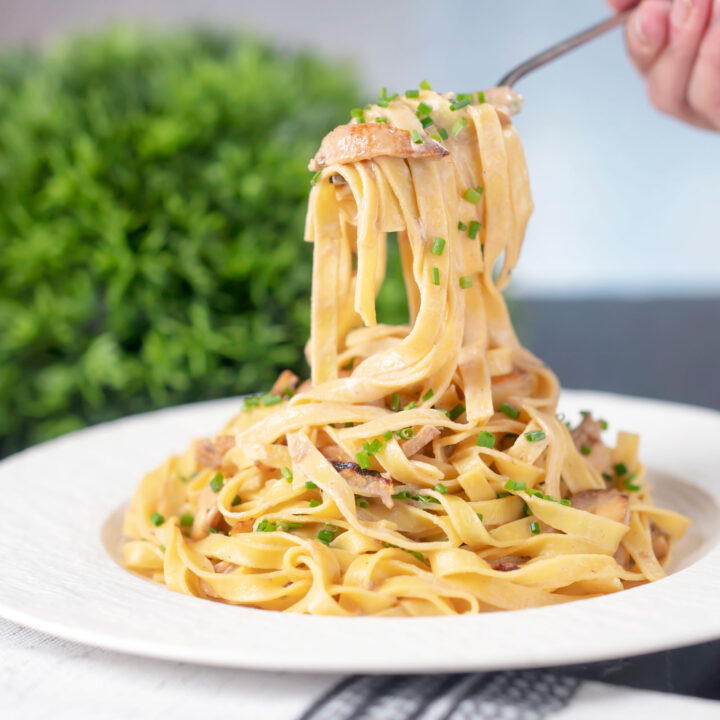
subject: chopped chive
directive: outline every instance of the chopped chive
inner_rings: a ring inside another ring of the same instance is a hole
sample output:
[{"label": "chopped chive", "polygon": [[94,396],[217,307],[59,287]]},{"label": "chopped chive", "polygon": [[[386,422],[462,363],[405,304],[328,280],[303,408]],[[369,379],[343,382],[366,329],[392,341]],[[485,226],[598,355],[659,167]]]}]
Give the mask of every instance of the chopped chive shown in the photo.
[{"label": "chopped chive", "polygon": [[433,497],[420,494],[417,494],[411,497],[419,502],[430,503],[440,503],[437,499]]},{"label": "chopped chive", "polygon": [[609,482],[611,479],[612,481],[612,476],[611,474],[607,472],[603,472],[602,475],[603,479]]},{"label": "chopped chive", "polygon": [[403,409],[405,410],[409,410],[414,409],[417,407],[417,403],[414,401],[412,401],[405,405]]},{"label": "chopped chive", "polygon": [[224,478],[221,472],[217,472],[212,479],[209,484],[210,487],[214,493],[218,493],[224,484]]},{"label": "chopped chive", "polygon": [[160,544],[159,546],[162,552],[164,553],[166,550],[166,548],[164,544]]},{"label": "chopped chive", "polygon": [[455,407],[451,409],[448,416],[451,421],[454,421],[462,415],[466,410],[465,406],[460,403],[458,403]]},{"label": "chopped chive", "polygon": [[273,393],[267,393],[261,396],[260,401],[261,405],[266,406],[271,406],[281,402],[282,398],[281,396]]},{"label": "chopped chive", "polygon": [[365,498],[360,497],[356,497],[355,500],[357,506],[363,508],[368,508],[369,506],[369,501]]},{"label": "chopped chive", "polygon": [[396,493],[391,496],[394,499],[410,499],[412,494],[408,491],[401,491],[397,493]]},{"label": "chopped chive", "polygon": [[485,93],[482,91],[478,91],[477,94],[477,101],[480,105],[481,104],[486,102],[485,96]]},{"label": "chopped chive", "polygon": [[192,526],[195,517],[191,514],[182,514],[180,517],[180,525],[183,527],[188,527]]},{"label": "chopped chive", "polygon": [[427,115],[431,113],[433,109],[431,106],[422,101],[418,105],[416,113],[417,114]]},{"label": "chopped chive", "polygon": [[431,85],[427,80],[423,80],[419,85],[420,89],[427,90],[432,90],[432,86]]},{"label": "chopped chive", "polygon": [[444,141],[448,139],[448,133],[446,129],[444,128],[438,128],[438,132],[441,137]]},{"label": "chopped chive", "polygon": [[448,492],[447,487],[442,483],[438,483],[433,489],[437,492],[441,494],[447,494]]},{"label": "chopped chive", "polygon": [[482,186],[478,186],[475,189],[471,188],[467,188],[463,194],[463,198],[472,204],[476,204],[481,198],[483,190]]},{"label": "chopped chive", "polygon": [[295,529],[301,529],[304,523],[284,521],[280,521],[278,525],[280,529],[286,532]]},{"label": "chopped chive", "polygon": [[433,267],[431,272],[432,274],[432,283],[435,285],[440,285],[440,277],[439,268],[435,267]]},{"label": "chopped chive", "polygon": [[499,499],[504,498],[510,496],[510,493],[505,491],[501,491],[496,493],[496,497]]},{"label": "chopped chive", "polygon": [[515,491],[522,490],[526,490],[527,486],[525,481],[514,481],[511,479],[505,483],[504,488],[507,490]]},{"label": "chopped chive", "polygon": [[537,430],[524,433],[525,439],[529,442],[536,442],[544,440],[546,438],[546,434],[541,430]]},{"label": "chopped chive", "polygon": [[316,184],[322,173],[322,170],[319,170],[313,174],[311,178],[311,184]]},{"label": "chopped chive", "polygon": [[315,489],[319,489],[317,484],[311,481],[306,481],[305,484],[306,489],[310,490]]},{"label": "chopped chive", "polygon": [[468,228],[468,226],[464,223],[462,221],[458,221],[457,227],[458,229],[459,230],[463,232],[467,230]]},{"label": "chopped chive", "polygon": [[495,436],[491,433],[486,431],[480,431],[476,442],[476,446],[484,447],[489,448],[494,448],[496,440]]},{"label": "chopped chive", "polygon": [[478,512],[476,514],[479,520],[482,521],[483,519],[483,514]]},{"label": "chopped chive", "polygon": [[357,463],[361,469],[370,469],[370,456],[367,451],[363,450],[356,453],[356,457]]},{"label": "chopped chive", "polygon": [[237,495],[233,498],[233,499],[231,503],[231,507],[234,507],[242,503],[241,497]]},{"label": "chopped chive", "polygon": [[505,433],[503,437],[503,439],[516,439],[520,436],[518,434],[514,433]]},{"label": "chopped chive", "polygon": [[378,123],[387,123],[388,121],[386,117],[379,117],[379,116],[375,118],[375,122]]},{"label": "chopped chive", "polygon": [[579,413],[581,416],[586,417],[591,414],[591,411],[587,410],[581,410]]},{"label": "chopped chive", "polygon": [[282,467],[281,469],[281,473],[288,483],[291,483],[293,480],[293,474],[291,470],[287,467]]},{"label": "chopped chive", "polygon": [[472,280],[470,277],[466,276],[461,276],[459,279],[459,285],[461,289],[468,289],[472,287]]},{"label": "chopped chive", "polygon": [[208,530],[209,533],[214,534],[219,534],[219,530],[215,528],[211,527]]},{"label": "chopped chive", "polygon": [[528,494],[532,496],[543,498],[543,494],[542,491],[535,489],[531,488],[526,490],[527,494]]},{"label": "chopped chive", "polygon": [[346,428],[350,428],[354,426],[353,422],[349,421],[349,422],[344,423],[344,427]]},{"label": "chopped chive", "polygon": [[398,393],[394,393],[391,397],[391,409],[394,411],[398,411],[400,407],[400,397]]},{"label": "chopped chive", "polygon": [[388,107],[389,103],[388,99],[379,98],[376,103],[379,107],[386,108]]},{"label": "chopped chive", "polygon": [[530,529],[532,534],[538,534],[540,533],[540,529],[538,521],[534,521],[530,523]]},{"label": "chopped chive", "polygon": [[331,524],[327,524],[318,532],[317,539],[328,546],[333,539],[338,531],[338,527]]},{"label": "chopped chive", "polygon": [[414,429],[411,427],[406,427],[396,432],[401,439],[406,440],[414,437]]},{"label": "chopped chive", "polygon": [[424,130],[425,129],[426,129],[433,124],[433,119],[429,116],[425,116],[420,119],[421,124]]},{"label": "chopped chive", "polygon": [[431,387],[422,397],[422,402],[425,402],[429,400],[434,396],[434,392],[432,388]]},{"label": "chopped chive", "polygon": [[637,474],[635,473],[630,473],[623,481],[624,487],[629,490],[635,492],[639,491],[642,488],[638,485],[631,482],[636,478]]},{"label": "chopped chive", "polygon": [[353,108],[350,112],[351,116],[355,118],[364,118],[364,109],[362,108]]},{"label": "chopped chive", "polygon": [[472,239],[476,239],[478,232],[481,228],[481,224],[477,221],[474,220],[470,222],[468,230],[468,236]]},{"label": "chopped chive", "polygon": [[263,532],[272,532],[277,529],[277,525],[274,523],[264,518],[259,524],[256,531]]},{"label": "chopped chive", "polygon": [[618,463],[613,466],[615,472],[619,477],[628,473],[628,470],[625,464],[621,462],[622,463]]},{"label": "chopped chive", "polygon": [[583,444],[580,449],[581,450],[581,454],[586,455],[587,455],[591,454],[592,450],[590,446]]},{"label": "chopped chive", "polygon": [[374,439],[371,443],[365,442],[363,444],[364,449],[369,455],[373,455],[377,453],[382,449],[384,445],[382,441],[378,439]]},{"label": "chopped chive", "polygon": [[602,430],[607,430],[608,428],[608,423],[607,421],[603,419],[599,419],[599,422]]},{"label": "chopped chive", "polygon": [[380,95],[379,95],[381,99],[386,99],[387,97],[387,88],[385,87],[381,87],[380,91]]},{"label": "chopped chive", "polygon": [[410,89],[412,90],[406,90],[404,95],[408,98],[418,98],[419,96],[419,90],[415,89]]},{"label": "chopped chive", "polygon": [[351,357],[349,361],[344,365],[340,369],[347,370],[352,370],[354,365],[355,357]]},{"label": "chopped chive", "polygon": [[312,507],[316,507],[322,504],[320,500],[312,498],[309,502],[309,506]]},{"label": "chopped chive", "polygon": [[452,135],[457,136],[468,124],[467,118],[461,117],[456,120],[451,129]]},{"label": "chopped chive", "polygon": [[432,139],[438,142],[440,142],[441,139],[439,134],[437,133],[430,133],[429,136]]},{"label": "chopped chive", "polygon": [[406,550],[406,552],[407,552],[413,556],[418,560],[422,562],[424,562],[425,558],[423,554],[421,552],[417,551],[410,550]]},{"label": "chopped chive", "polygon": [[411,129],[409,134],[411,139],[414,144],[421,144],[422,142],[422,137],[419,132],[415,129]]},{"label": "chopped chive", "polygon": [[469,105],[471,101],[469,98],[466,97],[450,104],[450,110],[455,111],[459,110]]},{"label": "chopped chive", "polygon": [[398,93],[396,92],[387,97],[387,100],[390,102],[394,100],[398,97]]},{"label": "chopped chive", "polygon": [[532,511],[529,506],[525,503],[524,502],[523,509],[523,517],[527,517],[531,515],[532,515]]},{"label": "chopped chive", "polygon": [[446,243],[445,239],[441,237],[434,237],[433,242],[431,249],[431,253],[437,256],[442,256]]},{"label": "chopped chive", "polygon": [[498,410],[513,419],[517,419],[521,413],[519,411],[507,402],[503,402],[499,407]]},{"label": "chopped chive", "polygon": [[252,396],[244,398],[243,403],[243,410],[247,412],[251,409],[258,406],[260,401],[259,396]]},{"label": "chopped chive", "polygon": [[392,439],[393,435],[391,431],[388,430],[383,433],[383,438],[388,442]]}]

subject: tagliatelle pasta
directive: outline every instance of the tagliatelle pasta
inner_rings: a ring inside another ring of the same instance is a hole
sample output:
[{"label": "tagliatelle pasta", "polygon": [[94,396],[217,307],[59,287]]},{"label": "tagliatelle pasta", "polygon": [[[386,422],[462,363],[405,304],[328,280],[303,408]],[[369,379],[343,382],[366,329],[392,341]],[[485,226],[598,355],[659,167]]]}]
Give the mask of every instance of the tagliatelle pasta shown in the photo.
[{"label": "tagliatelle pasta", "polygon": [[[609,593],[663,577],[673,544],[688,526],[685,517],[653,505],[635,434],[619,433],[617,447],[608,449],[600,437],[606,423],[587,414],[573,431],[557,413],[558,383],[553,373],[518,342],[502,294],[519,254],[532,205],[523,150],[509,116],[518,99],[505,89],[456,97],[422,89],[357,110],[353,122],[330,133],[310,167],[316,171],[307,214],[306,239],[314,244],[311,338],[307,349],[313,377],[304,384],[286,370],[269,394],[245,399],[243,409],[217,436],[196,442],[182,456],[172,457],[143,479],[125,519],[124,564],[182,593],[264,609],[331,615],[446,615],[542,606]],[[409,326],[387,326],[376,322],[375,299],[385,275],[386,242],[399,244],[410,314]]]}]

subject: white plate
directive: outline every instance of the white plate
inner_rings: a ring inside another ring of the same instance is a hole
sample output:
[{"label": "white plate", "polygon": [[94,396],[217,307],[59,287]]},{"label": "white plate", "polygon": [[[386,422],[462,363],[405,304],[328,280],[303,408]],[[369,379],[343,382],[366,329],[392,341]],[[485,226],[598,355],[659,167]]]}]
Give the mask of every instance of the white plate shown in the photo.
[{"label": "white plate", "polygon": [[181,452],[191,439],[217,431],[239,406],[238,398],[180,407],[100,425],[27,450],[0,463],[0,616],[63,638],[138,655],[245,668],[306,671],[375,672],[489,670],[587,662],[660,650],[720,638],[720,454],[720,413],[702,408],[597,393],[566,391],[560,408],[571,414],[588,407],[610,421],[612,427],[642,432],[641,455],[650,468],[657,502],[689,515],[694,523],[679,546],[672,574],[662,581],[604,597],[537,609],[447,618],[344,618],[301,616],[230,606],[177,594],[123,570],[117,563],[122,511],[143,474],[173,452]]}]

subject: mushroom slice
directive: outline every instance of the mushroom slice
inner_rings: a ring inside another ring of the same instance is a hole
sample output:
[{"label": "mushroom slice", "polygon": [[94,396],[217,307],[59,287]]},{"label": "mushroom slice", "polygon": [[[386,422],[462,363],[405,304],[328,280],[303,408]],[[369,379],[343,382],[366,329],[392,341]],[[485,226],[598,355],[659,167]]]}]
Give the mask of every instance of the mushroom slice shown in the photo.
[{"label": "mushroom slice", "polygon": [[210,528],[216,528],[222,517],[221,513],[217,505],[217,495],[208,484],[201,492],[198,497],[197,508],[194,518],[190,536],[192,540],[200,540],[208,535]]},{"label": "mushroom slice", "polygon": [[439,143],[423,134],[419,143],[414,143],[408,131],[396,128],[384,123],[341,124],[324,137],[319,150],[309,164],[309,169],[314,172],[334,164],[346,164],[374,158],[380,156],[387,156],[403,158],[442,158],[450,153]]},{"label": "mushroom slice", "polygon": [[231,448],[235,446],[235,438],[231,435],[220,435],[213,441],[206,439],[196,441],[195,447],[196,463],[201,468],[208,468],[217,469],[222,467],[224,456]]},{"label": "mushroom slice", "polygon": [[630,503],[627,495],[614,488],[608,489],[591,489],[578,492],[571,496],[572,507],[605,517],[613,521],[629,525],[630,519]]},{"label": "mushroom slice", "polygon": [[282,395],[287,390],[294,390],[299,380],[299,379],[290,369],[285,369],[280,374],[276,380],[270,391],[272,394]]},{"label": "mushroom slice", "polygon": [[346,481],[355,494],[367,497],[379,497],[387,508],[393,508],[392,492],[393,486],[391,480],[377,471],[361,468],[357,463],[348,462],[330,461],[333,466]]},{"label": "mushroom slice", "polygon": [[426,425],[413,437],[402,443],[401,448],[407,457],[410,458],[417,454],[427,445],[440,435],[440,431],[436,426]]},{"label": "mushroom slice", "polygon": [[583,418],[582,422],[570,432],[576,449],[582,453],[585,458],[599,473],[604,473],[610,466],[611,460],[610,452],[601,439],[602,424],[598,421],[594,420],[590,414],[586,414]]}]

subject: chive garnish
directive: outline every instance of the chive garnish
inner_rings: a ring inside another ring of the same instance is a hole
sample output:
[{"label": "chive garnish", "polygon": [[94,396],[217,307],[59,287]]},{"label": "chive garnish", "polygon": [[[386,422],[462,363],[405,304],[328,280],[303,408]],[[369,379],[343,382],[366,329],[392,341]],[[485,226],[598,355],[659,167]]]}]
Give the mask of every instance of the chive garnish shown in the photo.
[{"label": "chive garnish", "polygon": [[486,102],[485,95],[486,94],[482,91],[478,91],[477,94],[477,102],[481,104]]},{"label": "chive garnish", "polygon": [[618,463],[613,466],[615,473],[619,476],[621,476],[627,474],[628,470],[625,464],[621,462],[619,463]]},{"label": "chive garnish", "polygon": [[356,453],[356,457],[357,463],[361,469],[370,469],[370,456],[368,452],[363,450]]},{"label": "chive garnish", "polygon": [[422,397],[422,402],[425,402],[429,400],[434,396],[434,392],[432,388],[431,387]]},{"label": "chive garnish", "polygon": [[322,173],[322,170],[318,170],[312,175],[311,180],[311,184],[316,184]]},{"label": "chive garnish", "polygon": [[483,514],[478,512],[476,514],[479,520],[482,521],[483,519]]},{"label": "chive garnish", "polygon": [[414,144],[421,144],[422,142],[422,137],[418,131],[414,129],[412,129],[409,134],[411,139]]},{"label": "chive garnish", "polygon": [[386,117],[376,117],[375,120],[376,123],[387,123],[388,121]]},{"label": "chive garnish", "polygon": [[454,421],[464,413],[466,409],[465,406],[459,403],[450,411],[448,416],[451,421]]},{"label": "chive garnish", "polygon": [[412,438],[414,435],[414,429],[411,427],[402,428],[402,429],[398,431],[397,430],[397,434],[401,439],[406,440]]},{"label": "chive garnish", "polygon": [[370,442],[363,442],[363,448],[369,455],[373,455],[379,452],[382,448],[384,444],[381,440],[375,439]]},{"label": "chive garnish", "polygon": [[234,507],[242,503],[240,496],[236,495],[233,499],[231,503],[231,507]]},{"label": "chive garnish", "polygon": [[631,491],[636,492],[642,488],[640,486],[632,482],[638,474],[632,473],[626,477],[623,482],[625,488]]},{"label": "chive garnish", "polygon": [[438,132],[440,136],[443,140],[447,140],[448,138],[448,133],[446,129],[444,128],[438,128]]},{"label": "chive garnish", "polygon": [[183,527],[188,527],[192,526],[195,517],[191,514],[182,514],[180,517],[180,525]]},{"label": "chive garnish", "polygon": [[445,239],[441,237],[434,237],[433,242],[431,249],[431,253],[437,256],[442,256],[446,243]]},{"label": "chive garnish", "polygon": [[403,410],[409,410],[414,409],[417,407],[417,403],[414,401],[410,402],[404,406]]},{"label": "chive garnish", "polygon": [[461,276],[459,279],[459,285],[461,289],[468,289],[473,286],[472,285],[472,280],[470,277],[466,276]]},{"label": "chive garnish", "polygon": [[472,239],[476,239],[478,232],[481,228],[481,224],[477,221],[474,220],[470,222],[468,229],[468,236]]},{"label": "chive garnish", "polygon": [[419,85],[420,89],[427,90],[432,90],[432,86],[431,85],[427,80],[423,80]]},{"label": "chive garnish", "polygon": [[433,267],[431,273],[432,271],[432,282],[435,286],[440,284],[440,277],[439,268],[435,267]]},{"label": "chive garnish", "polygon": [[391,397],[391,409],[394,411],[398,411],[400,408],[400,397],[398,393],[394,393]]},{"label": "chive garnish", "polygon": [[318,489],[318,485],[311,481],[306,481],[305,485],[306,489],[310,490],[314,489]]},{"label": "chive garnish", "polygon": [[210,487],[214,493],[218,493],[223,486],[224,482],[224,478],[221,472],[217,472],[209,483]]},{"label": "chive garnish", "polygon": [[417,501],[427,503],[440,503],[437,499],[433,497],[420,494],[416,494],[411,498]]},{"label": "chive garnish", "polygon": [[456,111],[461,109],[465,107],[470,104],[471,100],[469,97],[463,97],[463,98],[454,102],[450,104],[451,111]]},{"label": "chive garnish", "polygon": [[590,446],[583,444],[580,449],[581,450],[581,454],[586,455],[587,455],[591,454],[592,450]]},{"label": "chive garnish", "polygon": [[521,413],[519,411],[507,402],[503,402],[499,407],[498,410],[513,419],[517,419]]},{"label": "chive garnish", "polygon": [[264,518],[259,524],[256,531],[263,532],[272,532],[277,529],[277,525],[274,523]]},{"label": "chive garnish", "polygon": [[483,189],[480,185],[475,188],[467,188],[463,194],[463,198],[472,204],[476,204],[481,198]]},{"label": "chive garnish", "polygon": [[534,521],[530,523],[530,529],[532,534],[538,534],[540,533],[540,529],[538,521]]},{"label": "chive garnish", "polygon": [[328,546],[333,539],[338,531],[338,527],[331,524],[327,524],[318,532],[317,539]]},{"label": "chive garnish", "polygon": [[431,113],[433,108],[426,103],[422,101],[418,104],[416,113],[418,116],[423,115],[427,115]]},{"label": "chive garnish", "polygon": [[291,470],[287,467],[282,467],[281,469],[281,473],[288,483],[292,483],[293,479],[293,474]]},{"label": "chive garnish", "polygon": [[355,499],[356,503],[357,506],[363,508],[368,508],[369,506],[369,501],[365,498],[360,497],[356,497]]},{"label": "chive garnish", "polygon": [[608,423],[607,421],[603,419],[599,419],[599,423],[601,427],[602,430],[607,430],[608,428]]},{"label": "chive garnish", "polygon": [[511,491],[526,490],[527,486],[525,481],[515,481],[510,479],[505,483],[504,488]]},{"label": "chive garnish", "polygon": [[524,433],[525,439],[529,442],[536,442],[544,440],[546,437],[545,433],[541,430],[537,430]]},{"label": "chive garnish", "polygon": [[480,431],[476,442],[476,446],[484,447],[489,448],[494,448],[496,440],[495,436],[491,433],[486,431]]},{"label": "chive garnish", "polygon": [[496,493],[496,497],[499,499],[507,497],[511,494],[510,493],[505,491],[501,491]]},{"label": "chive garnish", "polygon": [[392,438],[392,432],[388,430],[383,433],[383,437],[388,443]]},{"label": "chive garnish", "polygon": [[312,507],[316,507],[322,504],[320,500],[316,499],[311,499],[309,502],[309,506]]},{"label": "chive garnish", "polygon": [[394,499],[410,499],[412,494],[408,491],[401,491],[397,493],[396,493],[391,496]]},{"label": "chive garnish", "polygon": [[433,120],[430,116],[426,116],[421,118],[420,117],[420,122],[424,130],[425,129],[426,129],[433,124]]},{"label": "chive garnish", "polygon": [[419,90],[415,89],[410,89],[412,90],[406,90],[404,95],[408,98],[418,98],[419,96]]},{"label": "chive garnish", "polygon": [[437,492],[441,494],[447,494],[448,492],[447,487],[442,483],[438,483],[433,489]]},{"label": "chive garnish", "polygon": [[468,228],[468,226],[464,223],[462,221],[458,221],[457,227],[458,229],[459,230],[463,232],[467,230]]},{"label": "chive garnish", "polygon": [[457,136],[468,124],[467,118],[461,117],[456,120],[451,129],[452,135]]},{"label": "chive garnish", "polygon": [[281,402],[282,400],[282,396],[272,393],[266,393],[260,397],[260,404],[264,406],[271,406]]}]

